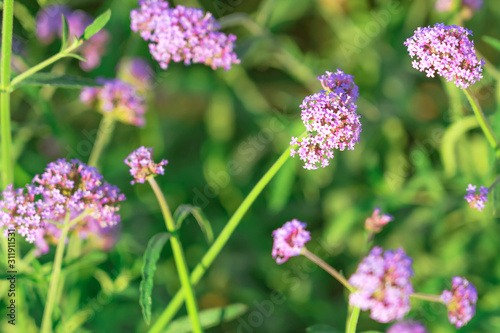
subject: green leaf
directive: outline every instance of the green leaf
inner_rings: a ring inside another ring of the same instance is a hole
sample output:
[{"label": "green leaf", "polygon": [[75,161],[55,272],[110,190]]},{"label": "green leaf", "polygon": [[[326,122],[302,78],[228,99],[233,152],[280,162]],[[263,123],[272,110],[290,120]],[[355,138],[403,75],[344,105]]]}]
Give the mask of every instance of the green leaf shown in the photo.
[{"label": "green leaf", "polygon": [[484,41],[493,47],[498,51],[500,51],[500,40],[497,39],[489,36],[484,36],[482,37]]},{"label": "green leaf", "polygon": [[143,258],[142,276],[142,280],[140,284],[140,303],[145,321],[149,326],[151,318],[151,308],[152,302],[151,295],[154,281],[154,275],[156,268],[156,264],[160,256],[161,251],[171,234],[165,232],[154,235],[149,242]]},{"label": "green leaf", "polygon": [[85,62],[87,62],[87,59],[80,55],[73,53],[68,53],[67,52],[66,57],[71,57],[79,60]]},{"label": "green leaf", "polygon": [[338,333],[340,332],[336,329],[332,327],[327,325],[323,325],[319,324],[320,325],[315,325],[307,328],[306,331],[308,333]]},{"label": "green leaf", "polygon": [[174,219],[176,222],[177,229],[181,227],[182,223],[186,218],[190,214],[195,218],[199,225],[208,243],[211,244],[213,241],[214,236],[213,235],[213,231],[210,223],[204,214],[201,208],[191,205],[182,205],[178,207],[174,214]]},{"label": "green leaf", "polygon": [[[245,304],[233,304],[223,308],[221,307],[208,309],[200,312],[199,313],[200,322],[203,329],[205,329],[217,326],[225,322],[231,321],[239,317],[246,312],[247,312],[248,308]],[[182,317],[172,322],[168,327],[165,333],[187,333],[192,332],[190,317],[186,317]]]},{"label": "green leaf", "polygon": [[62,74],[50,73],[46,73],[42,72],[40,73],[36,73],[28,77],[22,81],[18,84],[19,86],[32,85],[39,85],[54,86],[68,88],[80,89],[84,87],[95,86],[100,86],[102,85],[93,80],[88,78],[66,75]]},{"label": "green leaf", "polygon": [[92,24],[91,24],[85,29],[83,37],[84,40],[87,40],[97,33],[106,25],[109,20],[111,16],[111,11],[109,8],[108,10],[96,18]]},{"label": "green leaf", "polygon": [[62,25],[62,35],[61,40],[62,42],[61,47],[61,51],[65,49],[67,45],[69,33],[69,26],[66,18],[63,13],[62,15],[61,13]]}]

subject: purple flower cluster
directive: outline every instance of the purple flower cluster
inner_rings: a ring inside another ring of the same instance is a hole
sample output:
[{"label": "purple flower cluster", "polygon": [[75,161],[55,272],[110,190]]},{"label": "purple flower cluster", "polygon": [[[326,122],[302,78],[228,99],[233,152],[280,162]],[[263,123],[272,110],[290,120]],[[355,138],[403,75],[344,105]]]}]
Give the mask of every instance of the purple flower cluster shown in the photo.
[{"label": "purple flower cluster", "polygon": [[83,163],[77,160],[66,161],[65,159],[60,159],[55,162],[49,163],[44,173],[34,177],[33,184],[14,191],[11,185],[2,193],[2,200],[0,200],[0,227],[13,228],[30,243],[35,243],[39,255],[48,252],[50,244],[57,244],[61,234],[60,226],[64,223],[67,216],[74,224],[71,229],[79,234],[83,238],[87,238],[89,232],[98,234],[101,232],[106,233],[120,222],[119,207],[119,202],[125,200],[125,196],[121,194],[118,188],[103,181],[102,177],[95,168],[87,166]]},{"label": "purple flower cluster", "polygon": [[144,183],[148,177],[160,174],[162,175],[164,174],[164,170],[163,166],[169,162],[164,159],[159,162],[161,163],[154,163],[153,158],[153,148],[147,148],[143,146],[134,151],[125,159],[124,163],[130,167],[130,172],[134,179],[131,183],[133,185],[136,183]]},{"label": "purple flower cluster", "polygon": [[450,323],[454,324],[458,328],[462,327],[470,321],[475,314],[475,308],[478,297],[476,289],[469,281],[464,278],[458,277],[453,277],[452,282],[452,291],[446,290],[442,292],[441,299],[446,305],[448,309],[448,315]]},{"label": "purple flower cluster", "polygon": [[301,118],[307,130],[307,135],[301,139],[292,136],[291,144],[291,157],[298,153],[300,157],[305,163],[304,168],[310,169],[329,166],[329,160],[334,157],[334,149],[343,150],[348,149],[353,150],[355,145],[360,139],[361,126],[360,117],[356,111],[357,107],[355,103],[359,95],[359,90],[353,80],[353,76],[344,73],[340,70],[334,73],[328,72],[322,76],[318,77],[324,89],[318,93],[306,97],[300,106],[302,110]]},{"label": "purple flower cluster", "polygon": [[475,53],[474,42],[467,37],[473,33],[462,27],[454,25],[450,26],[446,26],[443,24],[436,24],[434,27],[418,28],[413,36],[407,39],[404,44],[407,48],[409,53],[412,58],[417,57],[412,63],[413,68],[426,73],[428,77],[433,77],[436,73],[444,78],[448,81],[453,81],[457,87],[464,89],[481,79],[484,62],[483,60],[479,61]]},{"label": "purple flower cluster", "polygon": [[399,322],[392,325],[387,331],[387,333],[428,333],[427,329],[419,322],[417,321],[409,320],[407,321]]},{"label": "purple flower cluster", "polygon": [[170,9],[167,1],[161,0],[139,0],[140,9],[131,11],[131,29],[135,32],[140,31],[141,38],[150,42],[149,47],[153,58],[158,61],[162,68],[166,69],[170,61],[179,62],[183,61],[187,65],[194,63],[203,63],[210,66],[214,69],[222,67],[227,70],[231,68],[231,64],[236,64],[240,62],[233,51],[236,36],[219,32],[220,26],[210,13],[204,13],[201,9],[185,7],[180,5]]},{"label": "purple flower cluster", "polygon": [[97,106],[99,110],[105,114],[112,113],[114,118],[125,123],[141,127],[145,125],[144,114],[146,110],[145,103],[145,99],[140,95],[135,87],[119,79],[106,79],[100,78],[96,81],[104,85],[103,87],[87,87],[83,88],[80,95],[80,99],[83,103],[90,104]]},{"label": "purple flower cluster", "polygon": [[[86,27],[93,22],[92,17],[80,10],[72,11],[69,7],[62,5],[51,5],[42,9],[37,16],[37,36],[42,43],[47,44],[52,43],[57,36],[62,37],[62,14],[67,18],[69,30],[69,38],[72,39],[74,35],[78,38],[82,36]],[[105,30],[101,30],[87,41],[80,47],[80,51],[83,57],[88,60],[85,62],[80,62],[80,67],[86,71],[90,71],[100,65],[102,56],[106,51],[106,46],[110,38],[109,33]]]},{"label": "purple flower cluster", "polygon": [[387,323],[398,319],[402,319],[410,310],[410,302],[409,297],[414,291],[410,278],[414,273],[411,267],[412,263],[412,259],[407,256],[403,249],[398,249],[395,251],[389,250],[384,253],[382,248],[378,247],[374,247],[369,254],[359,265],[356,273],[351,276],[349,280],[350,284],[358,289],[349,295],[349,302],[352,306],[356,306],[364,311],[371,310],[370,318],[382,323]]},{"label": "purple flower cluster", "polygon": [[291,257],[300,255],[306,243],[311,240],[310,232],[305,229],[307,224],[294,219],[292,221],[288,221],[280,228],[273,231],[272,235],[274,239],[272,252],[272,256],[279,265],[285,262]]},{"label": "purple flower cluster", "polygon": [[376,207],[373,212],[372,216],[371,216],[365,220],[365,228],[369,231],[377,233],[380,232],[385,225],[390,222],[394,219],[392,215],[386,214],[382,214],[381,216],[381,209],[377,207]]},{"label": "purple flower cluster", "polygon": [[478,192],[476,194],[477,186],[473,186],[471,183],[467,188],[467,193],[464,197],[467,201],[469,204],[470,208],[479,210],[480,212],[485,206],[485,202],[487,202],[487,196],[489,192],[489,190],[487,187],[481,186]]}]

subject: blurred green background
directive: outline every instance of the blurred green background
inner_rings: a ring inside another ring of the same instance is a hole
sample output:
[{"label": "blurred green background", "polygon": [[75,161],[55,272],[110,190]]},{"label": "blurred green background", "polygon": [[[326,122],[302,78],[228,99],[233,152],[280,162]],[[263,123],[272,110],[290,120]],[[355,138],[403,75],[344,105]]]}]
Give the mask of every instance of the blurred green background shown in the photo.
[{"label": "blurred green background", "polygon": [[[347,293],[328,274],[310,265],[304,258],[294,258],[279,266],[271,258],[272,231],[294,217],[308,223],[313,239],[309,248],[349,277],[355,270],[364,250],[364,221],[377,205],[396,218],[375,239],[375,243],[387,249],[401,247],[414,259],[414,288],[419,292],[438,294],[451,286],[452,275],[466,276],[480,292],[476,316],[461,332],[500,332],[500,232],[495,192],[482,213],[470,209],[463,197],[468,183],[489,186],[497,176],[497,164],[463,94],[453,85],[414,70],[403,43],[417,27],[456,20],[455,14],[434,12],[433,1],[339,0],[233,0],[173,1],[187,6],[200,7],[213,13],[238,38],[236,51],[243,62],[226,72],[199,65],[172,64],[164,71],[151,59],[146,42],[130,30],[129,11],[138,6],[135,1],[81,1],[66,2],[74,9],[82,9],[95,16],[110,7],[113,15],[107,27],[113,37],[100,67],[88,73],[81,71],[76,60],[63,60],[54,70],[91,77],[115,77],[117,63],[124,56],[142,56],[155,68],[154,89],[148,92],[147,125],[142,129],[119,123],[100,162],[102,175],[126,194],[127,199],[122,205],[122,235],[119,243],[109,254],[90,253],[66,277],[66,287],[59,310],[63,323],[83,321],[76,332],[146,332],[138,300],[142,257],[149,238],[165,229],[159,208],[151,189],[145,185],[130,186],[130,172],[122,160],[140,145],[154,147],[155,159],[168,158],[165,175],[157,179],[173,209],[182,204],[201,205],[217,236],[243,198],[288,145],[291,137],[303,133],[299,105],[305,96],[322,89],[315,77],[338,68],[352,75],[361,92],[358,107],[363,127],[361,140],[354,151],[337,152],[331,166],[317,171],[305,171],[297,157],[289,160],[252,207],[225,248],[196,289],[201,309],[244,302],[250,309],[240,318],[206,332],[304,332],[309,325],[326,324],[343,331],[347,313]],[[47,163],[63,156],[87,161],[101,116],[78,101],[79,90],[56,90],[50,99],[43,98],[50,93],[47,88],[26,88],[13,94],[14,141],[16,157],[16,185],[21,186],[43,170]],[[496,1],[485,0],[484,8],[462,24],[474,32],[475,48],[490,61],[483,80],[472,87],[496,131],[500,133],[498,51],[485,42],[482,36],[500,37],[500,7]],[[55,249],[32,264],[40,278],[29,277],[18,281],[18,286],[29,302],[19,310],[17,332],[29,332],[35,321],[39,326],[49,275],[46,269]],[[24,49],[20,54],[29,65],[37,63],[59,50],[57,42],[45,47],[34,38],[33,15],[50,1],[23,0],[26,12],[18,13],[14,31]],[[153,295],[153,322],[179,287],[173,259],[168,245],[163,251],[156,271]],[[445,306],[413,300],[410,316],[423,322],[432,333],[444,333],[457,331],[448,321]],[[182,239],[191,269],[209,247],[194,219],[189,217],[182,230]],[[385,331],[387,325],[376,323],[363,312],[357,329]],[[16,332],[2,320],[1,331]],[[278,292],[283,296],[278,303],[273,296]],[[30,245],[22,244],[24,254]]]}]

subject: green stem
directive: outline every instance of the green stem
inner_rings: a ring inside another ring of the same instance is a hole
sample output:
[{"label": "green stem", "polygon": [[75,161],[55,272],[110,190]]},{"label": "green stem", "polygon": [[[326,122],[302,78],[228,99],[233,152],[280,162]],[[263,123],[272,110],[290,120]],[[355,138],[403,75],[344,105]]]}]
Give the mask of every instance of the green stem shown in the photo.
[{"label": "green stem", "polygon": [[48,333],[52,332],[52,315],[55,302],[57,296],[57,292],[58,288],[63,256],[65,247],[66,239],[70,228],[69,217],[69,213],[66,214],[65,222],[62,229],[61,234],[56,250],[50,282],[49,287],[46,304],[45,303],[40,333]]},{"label": "green stem", "polygon": [[3,3],[3,14],[2,33],[0,75],[0,109],[1,137],[2,177],[2,190],[13,182],[13,162],[11,150],[12,143],[10,117],[10,94],[9,89],[11,70],[10,66],[12,50],[13,17],[14,5],[14,0],[5,0]]},{"label": "green stem", "polygon": [[89,166],[97,167],[98,161],[102,152],[109,142],[114,129],[115,123],[115,119],[112,114],[104,114],[99,126],[97,137],[92,150],[88,163]]},{"label": "green stem", "polygon": [[[254,187],[235,212],[203,258],[193,271],[190,278],[193,285],[196,285],[221,251],[248,210],[259,195],[284,164],[290,155],[289,147],[285,151]],[[181,289],[176,294],[167,307],[149,331],[149,333],[158,333],[162,332],[164,327],[171,321],[182,305],[185,297]]]},{"label": "green stem", "polygon": [[189,273],[184,254],[177,230],[176,229],[175,224],[166,200],[159,186],[153,177],[149,177],[148,180],[157,198],[165,221],[166,227],[171,236],[170,241],[182,288],[182,289],[186,295],[186,305],[189,317],[190,317],[192,326],[193,332],[197,333],[201,333],[202,331],[201,325],[199,319],[197,305],[192,285],[189,278]]},{"label": "green stem", "polygon": [[428,301],[438,303],[443,303],[439,295],[431,295],[418,293],[414,293],[409,296],[413,298],[414,298]]},{"label": "green stem", "polygon": [[355,333],[356,331],[358,321],[360,313],[360,308],[358,307],[352,307],[350,316],[347,327],[346,328],[346,333]]},{"label": "green stem", "polygon": [[13,78],[10,85],[10,90],[14,90],[19,83],[30,76],[61,59],[67,57],[71,57],[71,52],[79,47],[83,42],[83,40],[75,40],[73,44],[68,47],[64,50],[41,62],[33,67],[32,67],[20,74]]},{"label": "green stem", "polygon": [[350,291],[351,293],[356,291],[356,288],[351,285],[350,284],[341,273],[311,252],[305,248],[304,248],[301,254],[303,255],[316,264],[336,279]]},{"label": "green stem", "polygon": [[470,103],[476,117],[483,132],[492,148],[495,152],[496,156],[500,159],[500,144],[494,133],[494,132],[487,120],[478,102],[468,89],[463,89],[464,92],[467,98]]}]

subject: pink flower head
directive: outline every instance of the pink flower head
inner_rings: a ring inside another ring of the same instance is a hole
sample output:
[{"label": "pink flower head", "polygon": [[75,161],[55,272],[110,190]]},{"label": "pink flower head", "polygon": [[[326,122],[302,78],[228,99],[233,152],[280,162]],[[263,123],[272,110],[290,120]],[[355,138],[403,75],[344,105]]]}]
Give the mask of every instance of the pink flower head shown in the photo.
[{"label": "pink flower head", "polygon": [[291,144],[291,157],[298,153],[300,157],[305,163],[304,168],[310,169],[329,166],[329,160],[333,158],[335,149],[342,151],[346,149],[353,150],[360,137],[361,127],[360,117],[356,111],[357,107],[355,103],[359,95],[358,88],[352,80],[353,76],[345,74],[338,69],[336,73],[327,72],[318,78],[326,90],[306,97],[300,106],[302,110],[301,117],[308,133],[303,139],[292,137]]},{"label": "pink flower head", "polygon": [[387,333],[428,333],[427,329],[423,326],[420,322],[411,320],[406,320],[408,321],[399,322],[392,325],[387,331]]},{"label": "pink flower head", "polygon": [[455,0],[436,0],[435,5],[435,7],[436,11],[441,12],[446,12],[451,10],[452,9],[453,1]]},{"label": "pink flower head", "polygon": [[479,191],[476,192],[477,186],[475,186],[471,184],[467,187],[467,193],[464,197],[467,201],[469,204],[470,208],[479,210],[480,212],[485,206],[486,201],[487,203],[487,196],[489,192],[489,188],[482,186],[480,187]]},{"label": "pink flower head", "polygon": [[130,172],[134,179],[131,183],[132,185],[136,183],[144,183],[147,178],[151,176],[154,176],[159,174],[164,175],[164,170],[163,166],[169,162],[164,159],[159,163],[154,163],[153,158],[153,148],[146,148],[142,146],[133,152],[125,159],[124,163],[130,167]]},{"label": "pink flower head", "polygon": [[231,68],[232,63],[237,65],[240,61],[233,51],[236,36],[219,32],[220,26],[210,13],[204,13],[201,9],[185,7],[180,5],[170,9],[167,1],[161,0],[139,0],[140,9],[131,10],[131,29],[135,32],[139,31],[142,38],[150,42],[149,47],[153,58],[158,61],[163,70],[168,68],[169,61],[182,62],[187,65],[194,63],[202,63],[215,69],[222,67],[227,70]]},{"label": "pink flower head", "polygon": [[484,61],[477,58],[474,47],[474,42],[467,37],[473,33],[462,27],[454,25],[450,26],[446,26],[443,24],[435,24],[435,27],[418,28],[413,36],[407,39],[404,43],[411,57],[416,59],[412,61],[412,66],[422,72],[426,72],[428,77],[434,77],[436,73],[444,78],[448,81],[453,81],[457,87],[464,89],[481,79]]},{"label": "pink flower head", "polygon": [[122,122],[141,127],[145,125],[144,114],[146,110],[145,104],[145,100],[135,87],[119,79],[105,79],[99,78],[97,81],[105,86],[101,87],[87,87],[83,88],[80,95],[80,99],[83,103],[96,106],[103,114],[112,113],[115,118]]},{"label": "pink flower head", "polygon": [[365,220],[365,228],[369,231],[377,233],[380,232],[385,225],[390,222],[394,219],[391,215],[387,214],[379,214],[381,213],[381,209],[377,207],[374,210],[373,214]]},{"label": "pink flower head", "polygon": [[[41,10],[37,15],[37,35],[40,41],[45,44],[49,44],[53,42],[56,36],[62,37],[62,15],[64,15],[68,22],[69,34],[68,38],[72,40],[73,36],[79,38],[84,34],[85,28],[93,22],[93,18],[86,13],[80,10],[72,11],[69,7],[62,5],[49,5]],[[93,69],[100,65],[102,56],[106,53],[106,46],[110,38],[109,33],[105,30],[101,30],[84,43],[78,50],[87,61],[81,61],[80,65],[83,70],[88,71]]]},{"label": "pink flower head", "polygon": [[49,163],[44,173],[34,177],[33,182],[40,188],[41,198],[38,204],[42,207],[41,218],[45,221],[43,229],[37,230],[35,242],[38,248],[38,254],[47,253],[49,244],[57,244],[60,240],[60,229],[56,226],[65,222],[67,214],[69,214],[69,222],[74,224],[71,230],[77,232],[81,238],[87,238],[89,225],[104,229],[115,226],[120,222],[119,203],[126,199],[117,187],[107,183],[94,167],[90,167],[77,160],[68,161],[64,159],[60,159],[55,162]]},{"label": "pink flower head", "polygon": [[272,256],[279,265],[285,262],[291,257],[300,255],[306,243],[311,239],[309,231],[305,230],[306,224],[295,219],[288,221],[280,228],[273,231],[272,235],[274,239],[272,252]]},{"label": "pink flower head", "polygon": [[352,306],[356,306],[364,311],[371,310],[370,317],[378,322],[385,323],[402,319],[410,310],[410,302],[409,298],[413,291],[413,287],[410,278],[414,273],[411,267],[412,261],[401,248],[395,251],[389,250],[384,253],[382,248],[378,247],[374,247],[369,254],[359,265],[356,273],[351,276],[349,280],[350,284],[358,289],[349,295],[349,302]]},{"label": "pink flower head", "polygon": [[[460,2],[461,7],[468,9],[474,12],[479,10],[482,8],[483,4],[483,0],[461,0],[461,4]],[[453,0],[436,0],[435,5],[435,9],[440,12],[446,12],[452,10]]]},{"label": "pink flower head", "polygon": [[441,296],[441,299],[447,307],[449,320],[451,324],[455,324],[456,328],[460,328],[468,323],[472,319],[475,314],[475,310],[478,297],[476,289],[469,281],[464,278],[454,276],[452,280],[452,291],[444,290]]}]

